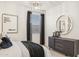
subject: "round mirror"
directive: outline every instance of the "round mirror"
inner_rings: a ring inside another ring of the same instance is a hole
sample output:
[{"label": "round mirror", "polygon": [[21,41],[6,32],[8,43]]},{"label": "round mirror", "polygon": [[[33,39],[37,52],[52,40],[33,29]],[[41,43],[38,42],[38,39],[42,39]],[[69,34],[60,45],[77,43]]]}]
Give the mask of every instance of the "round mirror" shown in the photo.
[{"label": "round mirror", "polygon": [[72,22],[69,16],[61,15],[63,16],[60,16],[57,20],[56,24],[57,28],[57,31],[61,31],[61,34],[66,34],[70,33],[70,32],[72,28]]}]

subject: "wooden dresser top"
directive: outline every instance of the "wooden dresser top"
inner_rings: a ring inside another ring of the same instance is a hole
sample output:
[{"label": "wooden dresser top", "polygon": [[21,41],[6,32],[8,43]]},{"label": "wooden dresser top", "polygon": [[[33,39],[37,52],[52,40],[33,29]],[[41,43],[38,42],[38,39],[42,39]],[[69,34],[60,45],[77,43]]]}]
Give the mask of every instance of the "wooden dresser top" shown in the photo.
[{"label": "wooden dresser top", "polygon": [[59,37],[55,37],[55,38],[64,40],[73,41],[78,41],[78,39],[66,38]]}]

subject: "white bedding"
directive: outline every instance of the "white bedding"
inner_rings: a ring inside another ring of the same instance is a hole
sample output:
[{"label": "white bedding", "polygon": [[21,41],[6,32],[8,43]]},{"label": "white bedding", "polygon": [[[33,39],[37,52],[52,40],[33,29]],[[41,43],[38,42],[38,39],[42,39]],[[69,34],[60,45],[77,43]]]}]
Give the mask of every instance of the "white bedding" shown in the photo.
[{"label": "white bedding", "polygon": [[18,57],[22,56],[21,51],[17,44],[15,42],[11,42],[13,43],[13,46],[9,48],[5,49],[0,49],[0,57]]},{"label": "white bedding", "polygon": [[[5,49],[1,49],[0,52],[0,57],[30,57],[30,55],[28,49],[20,42],[16,42],[12,41],[13,45],[12,47]],[[43,46],[45,54],[45,57],[51,57],[51,54],[49,50],[44,46]]]}]

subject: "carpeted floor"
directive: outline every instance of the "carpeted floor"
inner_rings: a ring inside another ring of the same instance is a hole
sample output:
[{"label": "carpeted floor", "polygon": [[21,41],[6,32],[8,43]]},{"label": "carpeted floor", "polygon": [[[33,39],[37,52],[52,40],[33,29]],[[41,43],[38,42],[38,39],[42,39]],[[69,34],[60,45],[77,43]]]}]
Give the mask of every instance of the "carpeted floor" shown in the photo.
[{"label": "carpeted floor", "polygon": [[50,51],[52,55],[52,57],[67,57],[65,55],[61,53],[54,50],[50,49]]}]

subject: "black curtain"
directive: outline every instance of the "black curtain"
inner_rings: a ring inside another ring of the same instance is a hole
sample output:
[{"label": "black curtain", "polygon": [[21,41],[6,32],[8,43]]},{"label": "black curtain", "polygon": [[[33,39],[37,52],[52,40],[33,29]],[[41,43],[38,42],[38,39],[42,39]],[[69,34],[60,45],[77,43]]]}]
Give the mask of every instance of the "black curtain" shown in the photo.
[{"label": "black curtain", "polygon": [[45,20],[44,19],[45,15],[43,14],[41,14],[41,21],[42,19],[41,24],[41,29],[40,40],[40,44],[44,45],[45,43],[45,31],[44,33],[45,27],[44,28],[45,25],[44,24]]},{"label": "black curtain", "polygon": [[27,14],[27,41],[31,41],[31,37],[29,36],[31,36],[30,29],[30,17],[32,12],[28,11]]}]

